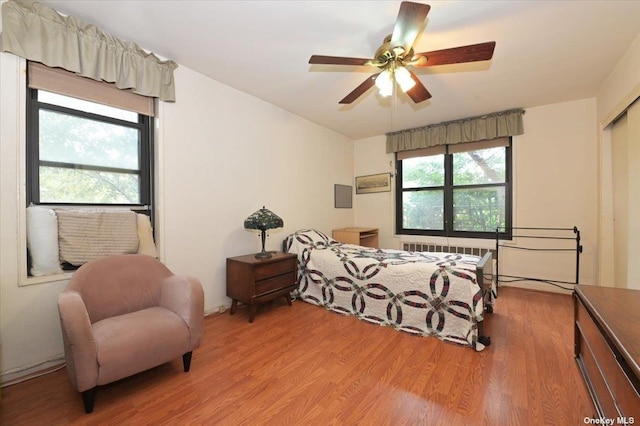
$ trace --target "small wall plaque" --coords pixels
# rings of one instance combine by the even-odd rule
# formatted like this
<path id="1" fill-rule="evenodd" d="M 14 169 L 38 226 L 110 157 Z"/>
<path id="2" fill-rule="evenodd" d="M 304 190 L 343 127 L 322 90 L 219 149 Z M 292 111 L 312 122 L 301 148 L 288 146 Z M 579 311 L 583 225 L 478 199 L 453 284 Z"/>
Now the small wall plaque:
<path id="1" fill-rule="evenodd" d="M 352 186 L 346 185 L 334 184 L 334 204 L 335 208 L 352 208 Z"/>

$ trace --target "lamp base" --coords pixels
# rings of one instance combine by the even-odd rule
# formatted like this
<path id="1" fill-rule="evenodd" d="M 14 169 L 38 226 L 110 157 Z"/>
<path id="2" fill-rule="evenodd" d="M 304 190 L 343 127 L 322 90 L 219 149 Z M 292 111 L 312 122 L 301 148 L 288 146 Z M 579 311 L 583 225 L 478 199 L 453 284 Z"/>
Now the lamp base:
<path id="1" fill-rule="evenodd" d="M 257 253 L 255 256 L 255 258 L 260 259 L 267 259 L 272 257 L 273 256 L 272 253 L 264 251 L 263 252 Z"/>
<path id="2" fill-rule="evenodd" d="M 265 249 L 266 231 L 267 230 L 261 230 L 261 240 L 262 248 L 261 252 L 255 255 L 255 258 L 260 259 L 267 259 L 272 257 L 271 253 L 266 251 Z"/>

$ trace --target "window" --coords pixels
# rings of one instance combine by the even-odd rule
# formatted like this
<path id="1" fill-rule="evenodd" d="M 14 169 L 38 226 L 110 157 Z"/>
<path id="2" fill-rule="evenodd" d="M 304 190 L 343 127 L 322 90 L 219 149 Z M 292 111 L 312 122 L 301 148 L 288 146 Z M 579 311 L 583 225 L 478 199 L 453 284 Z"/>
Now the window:
<path id="1" fill-rule="evenodd" d="M 70 248 L 69 230 L 78 230 L 84 239 L 93 238 L 100 253 L 127 252 L 134 250 L 134 237 L 138 238 L 137 252 L 155 253 L 152 230 L 153 218 L 153 98 L 118 89 L 113 84 L 92 80 L 58 68 L 50 68 L 35 62 L 28 62 L 26 98 L 26 205 L 41 205 L 44 209 L 26 209 L 26 271 L 25 278 L 33 277 L 36 282 L 46 282 L 48 275 L 57 275 L 64 271 L 77 269 L 78 264 L 97 255 L 90 250 Z M 112 221 L 104 219 L 124 214 L 119 211 L 122 207 L 144 214 L 128 215 L 125 221 L 117 222 L 119 241 L 96 234 L 109 227 Z M 72 222 L 82 215 L 95 213 L 99 220 L 87 224 L 84 228 Z M 62 216 L 67 217 L 67 236 L 63 239 Z M 77 212 L 85 207 L 98 207 L 101 212 Z M 60 243 L 66 241 L 65 256 Z M 52 212 L 60 206 L 64 211 Z M 78 253 L 83 253 L 80 258 L 74 256 Z"/>
<path id="2" fill-rule="evenodd" d="M 27 203 L 39 204 L 106 205 L 151 206 L 152 134 L 151 116 L 33 88 L 28 88 L 27 105 Z"/>
<path id="3" fill-rule="evenodd" d="M 442 146 L 419 150 L 398 152 L 397 157 L 398 176 L 396 180 L 396 229 L 399 234 L 446 236 L 478 238 L 495 238 L 496 228 L 500 228 L 501 238 L 509 238 L 511 223 L 511 138 L 493 140 L 462 144 Z"/>

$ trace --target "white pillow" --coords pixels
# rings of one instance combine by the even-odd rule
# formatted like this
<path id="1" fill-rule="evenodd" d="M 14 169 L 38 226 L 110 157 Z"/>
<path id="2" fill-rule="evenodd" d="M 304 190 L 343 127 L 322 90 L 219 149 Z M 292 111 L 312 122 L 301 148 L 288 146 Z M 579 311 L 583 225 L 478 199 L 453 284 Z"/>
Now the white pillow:
<path id="1" fill-rule="evenodd" d="M 158 257 L 155 243 L 154 242 L 152 229 L 149 216 L 143 214 L 137 213 L 137 229 L 139 241 L 138 254 L 142 254 L 151 256 L 156 258 Z"/>
<path id="2" fill-rule="evenodd" d="M 58 229 L 57 216 L 53 210 L 35 206 L 29 206 L 26 211 L 27 237 L 27 246 L 29 250 L 32 265 L 30 271 L 32 276 L 39 276 L 63 273 L 59 262 Z"/>

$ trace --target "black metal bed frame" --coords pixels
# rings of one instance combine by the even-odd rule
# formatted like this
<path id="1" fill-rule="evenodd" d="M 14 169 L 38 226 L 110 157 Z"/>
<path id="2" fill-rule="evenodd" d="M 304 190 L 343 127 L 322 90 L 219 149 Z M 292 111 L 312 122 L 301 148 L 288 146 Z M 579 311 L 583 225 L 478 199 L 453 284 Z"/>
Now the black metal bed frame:
<path id="1" fill-rule="evenodd" d="M 530 281 L 543 283 L 553 285 L 566 290 L 573 290 L 562 286 L 562 284 L 579 284 L 579 277 L 580 255 L 583 250 L 581 243 L 580 230 L 575 226 L 572 228 L 564 228 L 512 227 L 512 238 L 538 239 L 551 240 L 575 240 L 576 243 L 575 248 L 564 248 L 556 247 L 542 248 L 500 244 L 499 231 L 505 228 L 496 228 L 496 244 L 495 248 L 496 258 L 496 291 L 497 293 L 501 277 L 510 279 L 506 282 Z M 545 251 L 549 252 L 554 251 L 562 252 L 571 251 L 575 251 L 575 281 L 571 282 L 542 278 L 505 275 L 500 275 L 499 262 L 499 248 L 508 249 L 538 251 Z M 516 231 L 556 231 L 554 232 L 573 231 L 574 237 L 562 236 L 536 235 L 518 235 Z"/>

